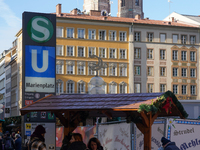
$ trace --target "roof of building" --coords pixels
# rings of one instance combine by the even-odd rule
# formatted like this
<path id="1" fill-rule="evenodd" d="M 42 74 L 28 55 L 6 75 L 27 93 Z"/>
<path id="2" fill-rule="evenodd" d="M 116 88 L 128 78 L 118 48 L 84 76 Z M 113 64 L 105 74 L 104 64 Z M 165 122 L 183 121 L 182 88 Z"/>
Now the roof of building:
<path id="1" fill-rule="evenodd" d="M 165 21 L 159 20 L 141 19 L 129 18 L 116 17 L 106 16 L 107 17 L 103 16 L 93 16 L 80 14 L 79 16 L 79 14 L 75 15 L 68 13 L 61 13 L 63 14 L 59 14 L 56 16 L 61 18 L 78 19 L 91 20 L 100 21 L 111 22 L 128 23 L 141 24 L 158 25 L 170 26 L 185 27 L 189 27 L 196 28 L 200 27 L 196 25 L 190 25 L 182 23 L 174 22 Z"/>
<path id="2" fill-rule="evenodd" d="M 190 19 L 200 23 L 200 16 L 188 15 L 181 14 L 184 16 Z"/>

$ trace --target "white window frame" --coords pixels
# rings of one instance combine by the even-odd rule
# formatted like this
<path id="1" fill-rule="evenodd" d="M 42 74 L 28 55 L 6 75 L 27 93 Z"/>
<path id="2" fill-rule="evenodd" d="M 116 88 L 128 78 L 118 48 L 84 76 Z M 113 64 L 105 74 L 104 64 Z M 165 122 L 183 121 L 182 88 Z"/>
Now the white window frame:
<path id="1" fill-rule="evenodd" d="M 109 84 L 109 93 L 112 94 L 116 94 L 117 92 L 117 83 L 113 81 L 110 83 Z M 114 88 L 114 92 L 112 91 Z"/>
<path id="2" fill-rule="evenodd" d="M 196 95 L 196 85 L 191 85 L 190 88 L 190 94 L 192 95 Z"/>
<path id="3" fill-rule="evenodd" d="M 155 50 L 151 49 L 147 49 L 147 59 L 153 59 L 153 51 Z"/>
<path id="4" fill-rule="evenodd" d="M 196 76 L 196 69 L 194 68 L 190 68 L 190 76 L 191 78 L 195 78 Z"/>
<path id="5" fill-rule="evenodd" d="M 127 50 L 125 49 L 121 49 L 120 48 L 119 53 L 120 58 L 118 59 L 127 59 Z M 122 54 L 121 52 L 123 51 L 125 52 L 123 52 L 124 56 L 122 57 L 121 53 Z"/>
<path id="6" fill-rule="evenodd" d="M 77 29 L 78 39 L 85 39 L 85 29 L 83 28 L 79 28 Z M 81 30 L 83 30 L 83 32 L 78 32 Z M 83 35 L 82 36 L 82 34 L 83 34 Z"/>
<path id="7" fill-rule="evenodd" d="M 173 77 L 178 77 L 178 68 L 173 68 Z"/>
<path id="8" fill-rule="evenodd" d="M 172 53 L 172 59 L 176 61 L 178 60 L 178 50 L 173 50 Z"/>
<path id="9" fill-rule="evenodd" d="M 66 37 L 69 38 L 74 38 L 74 32 L 74 28 L 72 27 L 67 27 L 66 30 Z M 68 32 L 69 32 L 68 30 L 68 29 L 73 30 L 72 32 L 71 30 L 69 34 Z M 68 37 L 68 33 L 69 35 Z"/>
<path id="10" fill-rule="evenodd" d="M 166 67 L 160 67 L 160 76 L 166 76 Z"/>
<path id="11" fill-rule="evenodd" d="M 119 64 L 119 76 L 127 76 L 127 65 L 125 64 Z"/>
<path id="12" fill-rule="evenodd" d="M 82 94 L 86 93 L 85 92 L 85 82 L 81 80 L 77 82 L 77 93 Z M 79 87 L 80 84 L 82 87 Z M 78 89 L 81 88 L 82 88 L 82 90 Z M 79 91 L 80 91 L 80 92 L 79 93 Z"/>
<path id="13" fill-rule="evenodd" d="M 187 68 L 182 68 L 181 71 L 181 76 L 183 77 L 187 77 Z"/>
<path id="14" fill-rule="evenodd" d="M 166 34 L 165 33 L 161 33 L 160 36 L 160 42 L 164 43 L 165 41 L 166 43 Z"/>
<path id="15" fill-rule="evenodd" d="M 153 72 L 154 68 L 153 66 L 148 66 L 147 69 L 147 76 L 153 76 L 154 70 Z"/>
<path id="16" fill-rule="evenodd" d="M 56 45 L 56 56 L 64 56 L 64 46 L 62 45 Z"/>
<path id="17" fill-rule="evenodd" d="M 179 90 L 178 92 L 178 85 L 173 85 L 173 92 L 174 94 L 178 94 Z"/>
<path id="18" fill-rule="evenodd" d="M 147 88 L 148 88 L 147 91 L 148 93 L 152 93 L 154 88 L 154 84 L 152 83 L 148 83 Z"/>
<path id="19" fill-rule="evenodd" d="M 77 62 L 77 75 L 85 75 L 85 62 Z M 79 73 L 79 71 L 79 69 L 83 70 L 81 71 L 80 72 L 81 72 L 83 73 Z"/>
<path id="20" fill-rule="evenodd" d="M 187 61 L 187 51 L 181 51 L 181 60 L 183 61 Z"/>
<path id="21" fill-rule="evenodd" d="M 190 51 L 190 61 L 196 61 L 196 52 L 194 51 Z"/>
<path id="22" fill-rule="evenodd" d="M 137 59 L 141 59 L 141 48 L 135 48 L 134 51 L 134 58 Z"/>
<path id="23" fill-rule="evenodd" d="M 63 31 L 64 33 L 63 27 L 57 26 L 56 29 L 56 37 L 59 37 L 57 38 L 62 37 L 64 36 Z M 60 32 L 60 30 L 61 30 L 61 31 Z"/>
<path id="24" fill-rule="evenodd" d="M 96 55 L 96 47 L 88 47 L 88 57 L 90 57 L 92 55 Z M 90 54 L 91 49 L 93 52 Z"/>
<path id="25" fill-rule="evenodd" d="M 109 58 L 111 58 L 111 59 L 116 59 L 117 58 L 117 49 L 116 48 L 109 48 Z M 113 55 L 113 51 L 112 51 L 112 57 L 111 57 L 111 50 L 114 50 L 114 52 L 115 54 Z M 114 57 L 113 57 L 114 56 Z"/>
<path id="26" fill-rule="evenodd" d="M 64 61 L 60 60 L 57 60 L 56 63 L 56 74 L 64 74 Z M 58 69 L 58 67 L 59 67 L 59 68 Z"/>
<path id="27" fill-rule="evenodd" d="M 106 30 L 98 30 L 98 34 L 99 40 L 106 40 Z M 101 32 L 104 31 L 105 33 L 104 38 L 101 34 L 100 36 L 100 32 Z M 103 38 L 102 39 L 102 37 L 103 37 Z"/>
<path id="28" fill-rule="evenodd" d="M 117 64 L 111 63 L 109 63 L 109 76 L 117 76 Z"/>
<path id="29" fill-rule="evenodd" d="M 182 95 L 186 95 L 187 93 L 187 85 L 182 85 Z"/>
<path id="30" fill-rule="evenodd" d="M 134 93 L 141 93 L 141 84 L 139 83 L 135 83 L 134 86 Z"/>
<path id="31" fill-rule="evenodd" d="M 178 34 L 173 34 L 172 37 L 172 43 L 178 43 Z"/>
<path id="32" fill-rule="evenodd" d="M 138 31 L 134 32 L 134 41 L 140 42 L 141 40 L 141 32 L 136 32 Z"/>
<path id="33" fill-rule="evenodd" d="M 112 30 L 109 30 L 109 40 L 112 41 L 116 41 L 116 31 Z"/>
<path id="34" fill-rule="evenodd" d="M 102 58 L 107 58 L 107 49 L 102 47 L 99 47 L 99 57 Z M 101 53 L 103 53 L 100 51 L 105 50 L 104 56 L 106 57 L 102 57 Z"/>
<path id="35" fill-rule="evenodd" d="M 187 42 L 187 35 L 181 35 L 181 44 L 186 44 Z"/>
<path id="36" fill-rule="evenodd" d="M 88 29 L 88 39 L 93 40 L 97 39 L 96 38 L 96 29 Z M 94 33 L 91 32 L 94 31 Z"/>
<path id="37" fill-rule="evenodd" d="M 67 94 L 72 94 L 75 93 L 75 90 L 74 89 L 75 89 L 75 82 L 71 80 L 69 80 L 66 82 L 66 92 Z M 73 86 L 72 88 L 69 88 L 70 90 L 68 91 L 68 84 L 72 84 Z M 70 86 L 72 86 L 70 85 Z M 71 91 L 72 90 L 72 91 Z"/>
<path id="38" fill-rule="evenodd" d="M 71 74 L 71 75 L 75 74 L 75 62 L 73 61 L 66 61 L 66 74 Z M 70 72 L 68 72 L 68 67 L 71 66 L 72 66 L 72 73 Z M 71 67 L 70 68 L 71 70 Z"/>
<path id="39" fill-rule="evenodd" d="M 141 66 L 134 66 L 134 75 L 139 76 L 141 75 Z"/>
<path id="40" fill-rule="evenodd" d="M 165 60 L 166 58 L 166 50 L 162 49 L 160 51 L 160 58 L 161 60 Z"/>
<path id="41" fill-rule="evenodd" d="M 160 92 L 166 92 L 166 84 L 160 84 Z"/>
<path id="42" fill-rule="evenodd" d="M 190 44 L 193 45 L 196 43 L 196 36 L 192 35 L 190 37 Z"/>
<path id="43" fill-rule="evenodd" d="M 120 94 L 127 93 L 127 84 L 125 82 L 121 82 L 119 85 L 119 92 Z"/>
<path id="44" fill-rule="evenodd" d="M 148 31 L 147 36 L 147 41 L 149 42 L 153 42 L 153 33 L 149 33 Z"/>
<path id="45" fill-rule="evenodd" d="M 63 81 L 58 83 L 57 81 L 59 80 L 56 80 L 56 94 L 60 94 L 63 93 L 63 86 L 64 82 Z M 58 84 L 60 84 L 60 92 L 58 91 L 59 89 L 57 88 L 59 88 Z"/>
<path id="46" fill-rule="evenodd" d="M 119 31 L 119 41 L 127 41 L 127 32 L 123 31 Z"/>
<path id="47" fill-rule="evenodd" d="M 85 57 L 85 47 L 83 46 L 78 46 L 77 49 L 77 57 Z M 83 48 L 83 56 L 79 56 L 79 48 Z"/>
<path id="48" fill-rule="evenodd" d="M 107 68 L 101 68 L 99 71 L 99 75 L 102 76 L 107 76 Z M 105 74 L 102 74 L 102 72 L 105 72 Z"/>
<path id="49" fill-rule="evenodd" d="M 88 62 L 88 68 L 87 66 L 88 70 L 88 75 L 96 75 L 96 71 L 93 71 L 91 68 L 90 66 L 89 68 L 90 64 L 90 63 L 94 63 L 96 62 Z"/>
<path id="50" fill-rule="evenodd" d="M 66 45 L 66 56 L 75 56 L 75 47 L 74 46 Z M 72 55 L 68 55 L 68 47 L 72 48 L 72 52 L 73 50 L 72 54 L 73 53 Z"/>

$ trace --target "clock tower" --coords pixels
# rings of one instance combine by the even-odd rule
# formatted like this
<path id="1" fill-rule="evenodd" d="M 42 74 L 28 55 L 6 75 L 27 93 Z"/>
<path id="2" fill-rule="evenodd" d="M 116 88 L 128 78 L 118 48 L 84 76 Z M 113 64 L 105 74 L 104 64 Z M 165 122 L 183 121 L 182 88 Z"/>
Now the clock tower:
<path id="1" fill-rule="evenodd" d="M 118 11 L 117 16 L 120 17 L 131 18 L 135 18 L 136 15 L 139 15 L 142 20 L 144 18 L 143 7 L 143 0 L 118 0 Z"/>
<path id="2" fill-rule="evenodd" d="M 83 12 L 84 11 L 87 13 L 91 11 L 89 10 L 95 10 L 103 12 L 107 12 L 109 15 L 110 11 L 110 0 L 84 0 L 83 8 Z"/>

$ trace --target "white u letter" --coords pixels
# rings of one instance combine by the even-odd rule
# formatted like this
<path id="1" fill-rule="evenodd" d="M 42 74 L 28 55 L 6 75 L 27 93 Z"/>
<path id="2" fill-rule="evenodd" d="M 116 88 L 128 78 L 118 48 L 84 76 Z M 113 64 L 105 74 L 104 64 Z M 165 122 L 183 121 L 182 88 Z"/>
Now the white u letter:
<path id="1" fill-rule="evenodd" d="M 38 68 L 37 63 L 37 50 L 32 50 L 32 67 L 34 71 L 39 72 L 45 72 L 47 70 L 48 66 L 48 51 L 47 50 L 43 50 L 43 64 L 42 68 Z"/>

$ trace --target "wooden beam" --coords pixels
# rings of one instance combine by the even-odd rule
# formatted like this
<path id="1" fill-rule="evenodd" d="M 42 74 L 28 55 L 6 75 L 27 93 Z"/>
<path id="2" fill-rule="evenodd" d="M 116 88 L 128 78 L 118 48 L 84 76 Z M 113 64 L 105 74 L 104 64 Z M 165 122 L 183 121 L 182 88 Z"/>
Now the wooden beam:
<path id="1" fill-rule="evenodd" d="M 149 125 L 149 120 L 146 113 L 145 114 L 143 110 L 140 114 L 141 114 L 142 118 L 143 121 L 145 126 L 148 127 L 149 127 L 150 123 Z"/>
<path id="2" fill-rule="evenodd" d="M 112 114 L 110 112 L 103 110 L 101 112 L 106 115 L 109 119 L 112 119 Z"/>
<path id="3" fill-rule="evenodd" d="M 58 119 L 59 117 L 60 122 L 62 123 L 64 127 L 67 127 L 67 124 L 68 120 L 66 119 L 65 118 L 62 114 L 62 113 L 57 112 L 53 112 Z"/>

